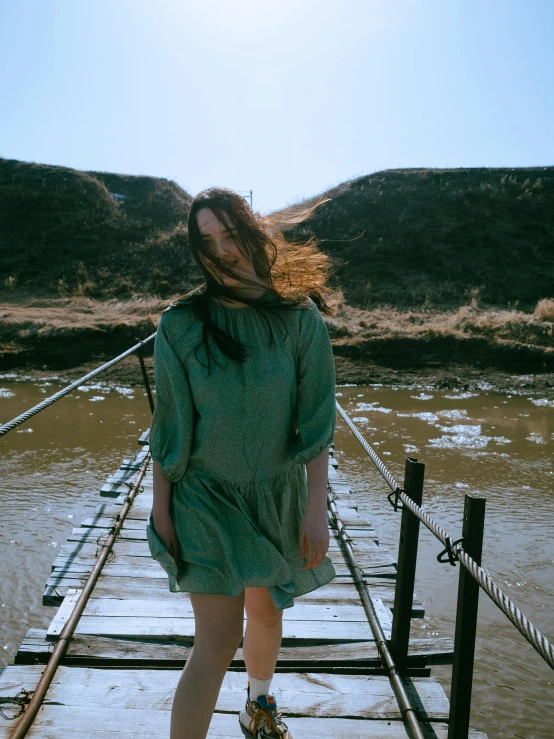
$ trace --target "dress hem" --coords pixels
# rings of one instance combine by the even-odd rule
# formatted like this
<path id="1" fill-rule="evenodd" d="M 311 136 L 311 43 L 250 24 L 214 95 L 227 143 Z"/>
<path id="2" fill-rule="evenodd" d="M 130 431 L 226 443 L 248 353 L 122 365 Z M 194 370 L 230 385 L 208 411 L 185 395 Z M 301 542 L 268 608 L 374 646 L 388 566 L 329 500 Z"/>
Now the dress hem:
<path id="1" fill-rule="evenodd" d="M 252 584 L 244 586 L 240 591 L 231 593 L 196 590 L 180 587 L 178 581 L 175 582 L 177 589 L 172 589 L 168 579 L 168 590 L 172 593 L 178 593 L 216 595 L 224 595 L 230 597 L 236 597 L 242 593 L 246 587 L 266 587 L 268 590 L 274 604 L 278 610 L 284 610 L 294 606 L 294 599 L 320 588 L 332 581 L 337 575 L 336 571 L 330 560 L 329 561 L 333 569 L 332 577 L 325 577 L 314 584 L 314 587 L 300 588 L 293 593 L 289 599 L 283 601 L 281 606 L 281 601 L 277 602 L 273 596 L 272 589 L 282 590 L 285 586 L 278 584 L 269 585 L 265 584 L 259 585 Z"/>

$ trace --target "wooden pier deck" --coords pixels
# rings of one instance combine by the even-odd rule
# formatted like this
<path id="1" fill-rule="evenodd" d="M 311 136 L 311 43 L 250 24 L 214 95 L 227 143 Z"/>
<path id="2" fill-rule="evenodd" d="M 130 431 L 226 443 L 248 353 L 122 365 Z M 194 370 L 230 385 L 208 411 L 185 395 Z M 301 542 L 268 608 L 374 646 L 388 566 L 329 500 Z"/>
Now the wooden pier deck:
<path id="1" fill-rule="evenodd" d="M 28 736 L 42 739 L 168 737 L 171 705 L 177 681 L 194 642 L 194 620 L 189 595 L 169 593 L 165 572 L 150 556 L 146 539 L 146 521 L 152 505 L 152 475 L 150 466 L 134 503 L 97 582 Z M 328 585 L 295 599 L 295 606 L 283 612 L 283 641 L 271 689 L 295 739 L 334 739 L 399 738 L 408 736 L 393 690 L 386 675 L 345 554 L 329 514 L 330 551 L 338 576 Z M 147 453 L 147 434 L 142 434 L 141 449 L 132 460 L 126 460 L 99 491 L 102 497 L 95 514 L 76 527 L 54 563 L 44 592 L 43 605 L 59 606 L 47 630 L 29 629 L 12 664 L 0 670 L 0 698 L 14 698 L 22 689 L 32 691 L 72 610 L 115 515 L 117 515 Z M 329 478 L 340 518 L 353 540 L 352 546 L 386 637 L 390 638 L 396 569 L 394 558 L 380 546 L 371 522 L 359 513 L 347 480 L 341 476 L 331 447 L 329 461 Z M 430 664 L 452 661 L 452 639 L 411 640 L 405 684 L 412 704 L 418 711 L 426 736 L 447 739 L 449 704 L 443 689 L 430 675 Z M 242 737 L 237 716 L 244 706 L 247 676 L 240 646 L 223 682 L 208 736 L 223 738 Z M 0 739 L 8 737 L 14 722 L 0 720 Z M 413 617 L 425 617 L 421 603 L 414 598 Z M 471 739 L 486 739 L 485 734 L 470 730 Z"/>

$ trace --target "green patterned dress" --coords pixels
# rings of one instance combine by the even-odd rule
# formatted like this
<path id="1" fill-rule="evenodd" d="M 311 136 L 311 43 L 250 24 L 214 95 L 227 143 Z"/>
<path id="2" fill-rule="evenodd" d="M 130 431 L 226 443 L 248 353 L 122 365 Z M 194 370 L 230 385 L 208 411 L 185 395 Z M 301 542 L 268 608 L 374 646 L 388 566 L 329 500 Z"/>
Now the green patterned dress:
<path id="1" fill-rule="evenodd" d="M 211 339 L 209 344 L 220 366 L 210 359 L 211 373 L 208 377 L 206 348 L 193 352 L 202 337 L 202 322 L 195 317 L 189 304 L 162 313 L 154 348 L 156 403 L 150 431 L 150 451 L 168 479 L 174 483 L 170 508 L 180 545 L 180 561 L 178 566 L 155 533 L 151 513 L 146 527 L 150 553 L 166 571 L 170 592 L 238 595 L 247 587 L 267 587 L 278 610 L 294 606 L 294 598 L 330 582 L 337 574 L 328 554 L 316 568 L 302 570 L 307 558 L 300 558 L 299 529 L 308 499 L 305 464 L 320 454 L 333 439 L 335 428 L 335 367 L 329 334 L 316 304 L 310 300 L 308 305 L 292 311 L 278 311 L 286 322 L 287 336 L 278 317 L 263 309 L 263 316 L 254 307 L 229 308 L 213 300 L 213 322 L 247 344 L 248 356 L 243 366 L 225 356 Z M 270 347 L 265 315 L 273 328 L 274 342 Z"/>

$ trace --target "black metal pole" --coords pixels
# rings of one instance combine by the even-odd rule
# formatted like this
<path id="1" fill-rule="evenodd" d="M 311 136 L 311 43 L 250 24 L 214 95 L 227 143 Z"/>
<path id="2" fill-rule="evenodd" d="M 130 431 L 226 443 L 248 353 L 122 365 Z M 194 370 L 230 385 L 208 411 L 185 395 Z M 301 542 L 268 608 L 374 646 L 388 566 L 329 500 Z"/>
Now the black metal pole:
<path id="1" fill-rule="evenodd" d="M 402 512 L 398 558 L 398 563 L 391 635 L 391 650 L 398 668 L 402 669 L 406 666 L 408 653 L 417 556 L 419 531 L 419 519 L 410 511 L 408 507 L 404 505 Z M 422 463 L 418 463 L 416 458 L 406 457 L 404 488 L 407 495 L 420 507 L 422 501 L 424 472 L 426 466 Z"/>
<path id="2" fill-rule="evenodd" d="M 448 739 L 468 739 L 474 660 L 478 609 L 479 585 L 464 567 L 460 567 L 457 606 L 450 706 Z M 465 499 L 463 527 L 462 534 L 464 538 L 463 549 L 480 567 L 481 563 L 486 499 L 473 497 L 466 494 Z"/>
<path id="3" fill-rule="evenodd" d="M 151 391 L 151 389 L 144 361 L 141 350 L 142 347 L 140 347 L 137 352 L 141 368 L 144 383 L 150 407 L 152 414 L 154 413 L 154 403 Z"/>

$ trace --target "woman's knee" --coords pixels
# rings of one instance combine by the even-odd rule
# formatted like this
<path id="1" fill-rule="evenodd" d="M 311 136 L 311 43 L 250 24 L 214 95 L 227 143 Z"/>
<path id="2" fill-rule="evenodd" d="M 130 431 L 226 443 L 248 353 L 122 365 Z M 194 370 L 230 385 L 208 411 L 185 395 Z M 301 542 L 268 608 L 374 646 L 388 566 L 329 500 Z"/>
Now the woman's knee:
<path id="1" fill-rule="evenodd" d="M 244 592 L 234 597 L 222 595 L 195 594 L 191 592 L 190 596 L 195 618 L 195 644 L 206 645 L 213 649 L 222 650 L 238 648 L 243 636 L 244 618 Z"/>
<path id="2" fill-rule="evenodd" d="M 250 621 L 254 621 L 259 625 L 271 628 L 275 626 L 282 620 L 283 612 L 275 606 L 267 588 L 257 587 L 248 587 L 245 592 L 245 606 L 247 617 Z"/>

